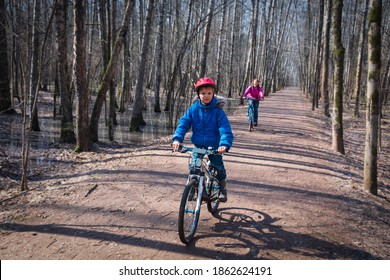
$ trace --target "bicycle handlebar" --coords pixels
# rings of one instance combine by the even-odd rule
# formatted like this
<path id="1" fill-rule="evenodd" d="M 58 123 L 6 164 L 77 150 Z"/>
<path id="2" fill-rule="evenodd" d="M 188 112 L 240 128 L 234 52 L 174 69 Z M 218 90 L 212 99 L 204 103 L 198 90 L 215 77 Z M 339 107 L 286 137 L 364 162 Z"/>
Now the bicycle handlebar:
<path id="1" fill-rule="evenodd" d="M 191 152 L 195 152 L 201 154 L 208 154 L 206 155 L 213 154 L 217 154 L 218 152 L 218 150 L 216 149 L 211 148 L 211 147 L 207 149 L 199 148 L 195 147 L 191 147 L 183 146 L 184 145 L 180 146 L 178 151 L 181 153 L 185 153 L 189 151 Z"/>
<path id="2" fill-rule="evenodd" d="M 260 97 L 260 99 L 249 97 L 244 97 L 244 99 L 251 100 L 264 101 L 264 97 L 262 100 Z"/>

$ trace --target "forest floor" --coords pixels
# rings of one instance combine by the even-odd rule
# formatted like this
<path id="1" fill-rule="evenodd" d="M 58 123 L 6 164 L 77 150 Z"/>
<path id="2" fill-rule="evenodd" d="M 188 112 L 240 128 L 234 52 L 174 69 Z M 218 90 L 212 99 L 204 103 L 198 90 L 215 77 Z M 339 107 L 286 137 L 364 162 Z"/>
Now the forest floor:
<path id="1" fill-rule="evenodd" d="M 194 242 L 187 247 L 180 242 L 177 230 L 177 219 L 182 190 L 187 178 L 188 154 L 171 153 L 169 136 L 143 146 L 135 146 L 103 143 L 96 145 L 93 152 L 74 154 L 71 147 L 52 145 L 31 150 L 31 157 L 43 157 L 49 165 L 31 165 L 29 191 L 19 193 L 19 163 L 7 155 L 11 151 L 3 144 L 1 148 L 0 197 L 0 259 L 134 259 L 138 260 L 159 259 L 349 259 L 390 259 L 390 133 L 388 116 L 383 122 L 382 148 L 378 166 L 379 196 L 373 196 L 362 190 L 365 122 L 363 118 L 357 119 L 345 114 L 344 121 L 345 156 L 330 150 L 331 136 L 330 121 L 322 117 L 321 109 L 313 112 L 309 101 L 297 88 L 287 88 L 268 97 L 260 105 L 259 112 L 260 125 L 252 132 L 247 132 L 246 107 L 241 107 L 229 116 L 235 137 L 233 148 L 224 158 L 228 174 L 228 203 L 223 203 L 215 216 L 211 215 L 203 205 Z M 1 137 L 7 137 L 7 131 L 1 126 Z M 10 116 L 0 116 L 3 126 Z"/>

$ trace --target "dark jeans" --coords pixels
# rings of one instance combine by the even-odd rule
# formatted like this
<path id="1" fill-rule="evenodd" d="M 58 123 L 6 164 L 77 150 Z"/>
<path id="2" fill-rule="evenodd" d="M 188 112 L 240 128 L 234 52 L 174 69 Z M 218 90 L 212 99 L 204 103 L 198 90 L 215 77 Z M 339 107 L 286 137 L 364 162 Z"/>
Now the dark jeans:
<path id="1" fill-rule="evenodd" d="M 227 176 L 226 173 L 226 169 L 225 169 L 223 161 L 222 156 L 221 154 L 216 154 L 212 155 L 208 155 L 209 161 L 210 159 L 211 164 L 217 171 L 217 179 L 220 180 L 225 180 Z M 189 167 L 191 171 L 193 169 L 193 165 L 191 165 L 191 163 L 195 163 L 197 158 L 202 158 L 202 156 L 197 153 L 193 153 L 192 156 L 192 160 Z"/>
<path id="2" fill-rule="evenodd" d="M 249 119 L 249 108 L 253 109 L 252 110 L 252 119 L 254 123 L 257 123 L 258 121 L 258 114 L 259 100 L 252 99 L 248 99 L 248 121 Z"/>

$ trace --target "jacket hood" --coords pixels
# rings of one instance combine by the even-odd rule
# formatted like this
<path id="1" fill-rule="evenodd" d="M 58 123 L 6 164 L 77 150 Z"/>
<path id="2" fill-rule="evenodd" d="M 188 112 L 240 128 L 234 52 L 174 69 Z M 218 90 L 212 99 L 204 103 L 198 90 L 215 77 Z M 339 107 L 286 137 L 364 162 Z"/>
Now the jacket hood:
<path id="1" fill-rule="evenodd" d="M 227 98 L 217 95 L 216 97 L 215 95 L 211 103 L 208 105 L 207 106 L 202 104 L 200 101 L 201 100 L 197 97 L 196 96 L 193 100 L 193 102 L 195 105 L 198 101 L 199 102 L 202 108 L 210 108 L 209 106 L 213 105 L 214 99 L 218 99 L 217 100 L 214 106 L 215 107 L 222 108 L 227 102 Z"/>
<path id="2" fill-rule="evenodd" d="M 197 106 L 198 106 L 205 109 L 211 109 L 215 108 L 218 101 L 218 99 L 214 96 L 211 102 L 209 103 L 211 104 L 206 105 L 202 104 L 199 98 L 197 102 L 197 104 L 196 102 Z"/>

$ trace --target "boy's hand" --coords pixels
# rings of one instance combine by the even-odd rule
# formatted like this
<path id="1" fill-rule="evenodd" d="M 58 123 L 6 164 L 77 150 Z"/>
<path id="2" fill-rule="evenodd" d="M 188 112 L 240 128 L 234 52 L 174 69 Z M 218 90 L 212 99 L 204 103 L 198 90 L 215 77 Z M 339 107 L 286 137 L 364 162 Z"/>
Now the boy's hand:
<path id="1" fill-rule="evenodd" d="M 181 145 L 181 143 L 176 141 L 171 144 L 173 152 L 178 152 Z"/>
<path id="2" fill-rule="evenodd" d="M 223 146 L 220 146 L 218 149 L 218 153 L 221 154 L 228 152 L 227 151 L 227 147 Z"/>

